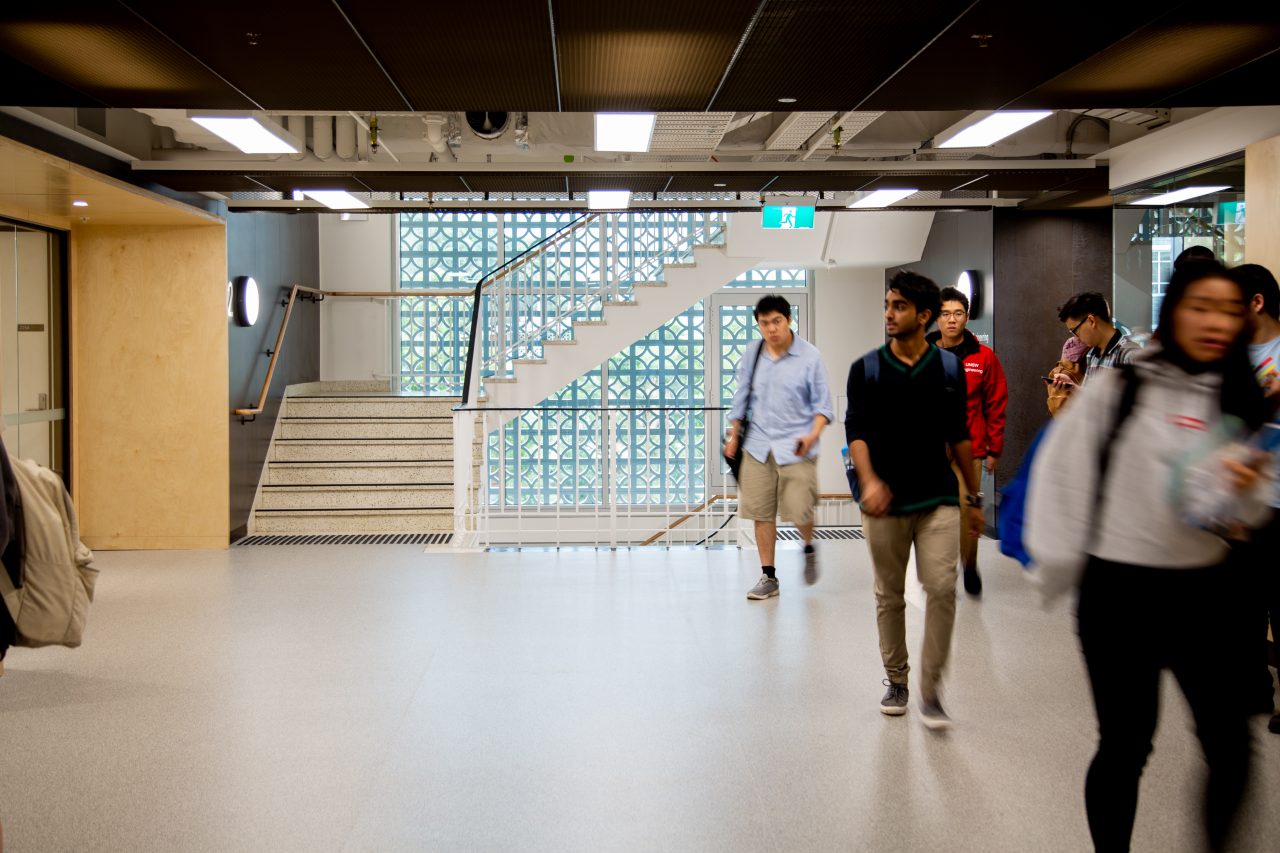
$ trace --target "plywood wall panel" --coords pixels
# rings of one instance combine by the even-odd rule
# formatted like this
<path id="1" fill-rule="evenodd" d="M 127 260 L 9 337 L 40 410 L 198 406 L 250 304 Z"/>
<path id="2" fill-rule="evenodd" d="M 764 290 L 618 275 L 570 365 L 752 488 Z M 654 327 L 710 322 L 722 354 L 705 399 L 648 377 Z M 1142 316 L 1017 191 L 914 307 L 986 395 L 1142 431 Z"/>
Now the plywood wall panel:
<path id="1" fill-rule="evenodd" d="M 73 228 L 71 243 L 71 320 L 73 495 L 79 509 L 83 541 L 95 549 L 216 548 L 227 547 L 228 459 L 226 280 L 226 239 L 223 225 L 205 226 L 113 226 Z"/>
<path id="2" fill-rule="evenodd" d="M 1267 140 L 1249 145 L 1246 149 L 1246 163 L 1245 167 L 1247 220 L 1245 231 L 1245 254 L 1248 262 L 1260 264 L 1280 275 L 1280 136 Z"/>

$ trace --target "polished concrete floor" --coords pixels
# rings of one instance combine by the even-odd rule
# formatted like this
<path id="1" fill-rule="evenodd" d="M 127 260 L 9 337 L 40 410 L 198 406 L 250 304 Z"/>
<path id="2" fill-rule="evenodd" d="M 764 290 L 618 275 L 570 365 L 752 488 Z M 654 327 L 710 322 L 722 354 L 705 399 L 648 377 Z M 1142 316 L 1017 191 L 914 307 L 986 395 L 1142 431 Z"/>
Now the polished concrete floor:
<path id="1" fill-rule="evenodd" d="M 99 553 L 101 580 L 82 649 L 12 650 L 0 686 L 0 811 L 7 853 L 26 851 L 1072 851 L 1088 849 L 1081 790 L 1095 735 L 1090 702 L 1066 607 L 1044 611 L 1033 588 L 984 541 L 987 591 L 981 602 L 961 599 L 946 698 L 957 727 L 945 736 L 924 730 L 916 712 L 891 720 L 876 710 L 882 692 L 868 556 L 861 542 L 829 542 L 822 551 L 824 576 L 813 589 L 801 585 L 796 546 L 780 547 L 782 596 L 751 603 L 743 595 L 758 576 L 753 552 L 698 550 L 428 553 L 414 547 L 256 547 L 221 552 Z M 1144 784 L 1134 848 L 1143 851 L 1197 850 L 1195 795 L 1202 767 L 1184 703 L 1168 681 L 1162 725 Z M 1280 742 L 1257 719 L 1256 772 L 1241 849 L 1280 850 Z M 908 613 L 913 653 L 919 648 L 922 612 L 913 604 Z"/>

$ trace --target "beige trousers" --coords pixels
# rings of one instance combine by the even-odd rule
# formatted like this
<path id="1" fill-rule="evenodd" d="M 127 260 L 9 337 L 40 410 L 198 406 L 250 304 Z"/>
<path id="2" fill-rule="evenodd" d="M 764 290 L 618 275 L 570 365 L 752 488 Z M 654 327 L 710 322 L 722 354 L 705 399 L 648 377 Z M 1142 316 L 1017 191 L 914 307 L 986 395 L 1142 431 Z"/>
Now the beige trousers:
<path id="1" fill-rule="evenodd" d="M 964 568 L 977 567 L 978 545 L 978 539 L 972 536 L 968 525 L 961 520 L 959 537 L 960 549 L 960 561 Z M 957 463 L 953 461 L 952 466 L 959 484 L 959 492 L 962 506 L 969 493 L 965 480 Z M 974 459 L 973 463 L 975 480 L 981 485 L 983 473 L 983 460 Z"/>
<path id="2" fill-rule="evenodd" d="M 863 525 L 874 567 L 874 583 L 881 654 L 887 678 L 893 683 L 906 684 L 909 671 L 904 598 L 907 564 L 913 544 L 915 548 L 917 573 L 926 595 L 921 687 L 926 698 L 935 698 L 949 654 L 956 607 L 955 596 L 959 543 L 960 509 L 953 506 L 943 506 L 924 512 L 878 518 L 863 516 Z"/>

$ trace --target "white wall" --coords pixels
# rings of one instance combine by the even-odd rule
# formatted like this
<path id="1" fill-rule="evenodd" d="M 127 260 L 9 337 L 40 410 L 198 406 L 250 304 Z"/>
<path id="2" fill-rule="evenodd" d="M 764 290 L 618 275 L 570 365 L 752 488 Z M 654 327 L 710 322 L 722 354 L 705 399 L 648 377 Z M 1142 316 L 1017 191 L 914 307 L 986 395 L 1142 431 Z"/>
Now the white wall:
<path id="1" fill-rule="evenodd" d="M 836 420 L 823 434 L 819 470 L 819 488 L 822 493 L 841 493 L 848 490 L 839 449 L 844 445 L 843 404 L 850 365 L 868 351 L 884 344 L 883 305 L 885 286 L 884 268 L 861 269 L 837 268 L 816 270 L 812 303 L 813 332 L 811 341 L 821 352 L 828 371 L 836 407 Z"/>
<path id="2" fill-rule="evenodd" d="M 324 290 L 387 292 L 396 289 L 395 244 L 396 216 L 392 214 L 370 214 L 366 221 L 341 221 L 337 215 L 320 216 L 320 288 Z M 321 304 L 320 380 L 368 379 L 391 370 L 390 336 L 392 313 L 386 301 L 329 298 Z"/>

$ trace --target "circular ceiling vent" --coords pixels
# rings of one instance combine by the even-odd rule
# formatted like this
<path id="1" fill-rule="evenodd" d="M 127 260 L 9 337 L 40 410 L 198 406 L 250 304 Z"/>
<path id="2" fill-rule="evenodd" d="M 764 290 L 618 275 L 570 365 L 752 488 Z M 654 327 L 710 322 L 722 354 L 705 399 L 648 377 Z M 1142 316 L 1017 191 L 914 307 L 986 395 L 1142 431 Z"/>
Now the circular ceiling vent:
<path id="1" fill-rule="evenodd" d="M 506 130 L 509 123 L 509 114 L 505 112 L 466 112 L 466 118 L 469 128 L 479 137 L 485 139 L 495 139 L 501 136 Z"/>

